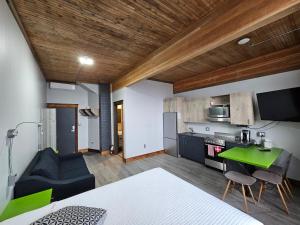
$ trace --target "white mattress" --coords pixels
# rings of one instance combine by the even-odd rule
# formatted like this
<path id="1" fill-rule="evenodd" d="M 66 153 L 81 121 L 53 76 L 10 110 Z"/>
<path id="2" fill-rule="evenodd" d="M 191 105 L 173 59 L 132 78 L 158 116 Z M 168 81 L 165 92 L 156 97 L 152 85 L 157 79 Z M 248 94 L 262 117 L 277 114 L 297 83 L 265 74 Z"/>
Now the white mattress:
<path id="1" fill-rule="evenodd" d="M 23 214 L 11 219 L 5 221 L 0 224 L 15 225 L 29 224 L 48 213 L 55 211 L 66 206 L 74 205 L 78 205 L 103 208 L 107 210 L 107 216 L 104 225 L 182 225 L 210 225 L 214 224 L 221 225 L 262 225 L 262 223 L 246 214 L 196 187 L 160 168 L 156 168 L 102 187 L 83 193 L 61 201 L 55 202 L 47 206 L 37 210 Z"/>

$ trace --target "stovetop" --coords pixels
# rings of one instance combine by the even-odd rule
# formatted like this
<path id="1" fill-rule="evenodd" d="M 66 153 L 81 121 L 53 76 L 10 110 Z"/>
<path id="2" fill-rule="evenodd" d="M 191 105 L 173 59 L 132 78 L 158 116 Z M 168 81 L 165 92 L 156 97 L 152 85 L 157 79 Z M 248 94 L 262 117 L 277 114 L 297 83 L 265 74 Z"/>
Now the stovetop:
<path id="1" fill-rule="evenodd" d="M 207 144 L 210 144 L 224 146 L 226 145 L 226 142 L 234 143 L 244 145 L 246 146 L 250 144 L 253 144 L 253 142 L 248 143 L 244 143 L 238 140 L 236 140 L 235 136 L 230 134 L 225 133 L 221 133 L 217 132 L 213 135 L 208 134 L 196 133 L 187 132 L 182 134 L 186 135 L 200 137 L 204 138 L 204 142 Z"/>
<path id="2" fill-rule="evenodd" d="M 211 144 L 216 145 L 225 146 L 225 142 L 224 138 L 213 136 L 211 137 L 206 137 L 204 138 L 204 142 L 207 144 Z"/>

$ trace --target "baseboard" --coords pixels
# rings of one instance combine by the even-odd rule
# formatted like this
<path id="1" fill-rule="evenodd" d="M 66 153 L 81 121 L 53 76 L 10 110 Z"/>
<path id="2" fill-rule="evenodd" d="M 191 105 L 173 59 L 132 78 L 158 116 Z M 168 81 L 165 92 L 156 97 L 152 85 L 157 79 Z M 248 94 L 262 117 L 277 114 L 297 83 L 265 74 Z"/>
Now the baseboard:
<path id="1" fill-rule="evenodd" d="M 137 156 L 125 159 L 124 160 L 125 163 L 131 162 L 136 160 L 140 160 L 146 158 L 152 157 L 156 155 L 165 153 L 165 150 L 160 150 L 153 152 Z"/>
<path id="2" fill-rule="evenodd" d="M 88 148 L 84 148 L 86 149 L 80 149 L 77 151 L 83 154 L 90 152 L 100 153 L 100 150 Z"/>
<path id="3" fill-rule="evenodd" d="M 78 149 L 78 153 L 79 152 L 83 154 L 88 152 L 88 148 L 84 148 L 86 149 Z"/>
<path id="4" fill-rule="evenodd" d="M 100 153 L 100 150 L 96 149 L 92 149 L 90 148 L 89 147 L 88 152 L 91 152 Z"/>
<path id="5" fill-rule="evenodd" d="M 110 156 L 111 155 L 109 150 L 102 150 L 101 153 L 102 156 Z"/>

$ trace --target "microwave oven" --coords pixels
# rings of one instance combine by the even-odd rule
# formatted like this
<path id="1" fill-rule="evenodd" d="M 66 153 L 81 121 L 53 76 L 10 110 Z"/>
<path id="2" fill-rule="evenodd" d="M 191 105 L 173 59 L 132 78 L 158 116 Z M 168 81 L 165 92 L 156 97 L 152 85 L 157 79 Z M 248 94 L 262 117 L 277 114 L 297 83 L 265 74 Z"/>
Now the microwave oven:
<path id="1" fill-rule="evenodd" d="M 208 118 L 210 121 L 223 122 L 230 122 L 230 106 L 228 105 L 212 105 L 208 110 Z"/>

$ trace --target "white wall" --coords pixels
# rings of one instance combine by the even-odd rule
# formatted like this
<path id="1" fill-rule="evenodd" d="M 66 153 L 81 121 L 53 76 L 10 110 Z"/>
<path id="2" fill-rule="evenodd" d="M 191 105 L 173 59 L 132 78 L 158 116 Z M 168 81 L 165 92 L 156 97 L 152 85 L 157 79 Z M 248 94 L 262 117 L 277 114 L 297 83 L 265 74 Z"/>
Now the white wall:
<path id="1" fill-rule="evenodd" d="M 222 95 L 235 92 L 249 91 L 253 92 L 253 98 L 255 106 L 256 119 L 256 123 L 253 127 L 259 127 L 269 122 L 270 121 L 261 121 L 259 115 L 257 104 L 256 93 L 264 92 L 295 87 L 300 87 L 300 70 L 289 72 L 242 81 L 195 90 L 178 94 L 177 96 L 193 97 L 202 96 L 213 96 Z M 298 172 L 300 168 L 300 149 L 299 145 L 300 129 L 300 123 L 286 122 L 280 122 L 278 125 L 271 129 L 265 131 L 266 133 L 266 138 L 272 140 L 274 146 L 282 147 L 293 154 L 295 158 L 292 161 L 288 175 L 292 178 L 300 180 L 300 173 Z M 209 123 L 205 124 L 188 124 L 188 127 L 194 128 L 195 132 L 212 134 L 215 132 L 221 132 L 238 134 L 242 128 L 235 126 L 217 123 Z M 259 138 L 255 137 L 258 130 L 251 130 L 252 137 L 259 141 Z M 206 126 L 210 128 L 210 132 L 205 130 Z"/>
<path id="2" fill-rule="evenodd" d="M 50 89 L 48 84 L 47 87 L 47 103 L 57 103 L 74 104 L 78 104 L 79 109 L 83 108 L 92 107 L 99 108 L 99 99 L 98 88 L 99 88 L 97 84 L 87 84 L 85 83 L 80 85 L 76 85 L 76 90 L 70 90 Z M 99 142 L 100 141 L 99 134 L 99 118 L 90 118 L 83 116 L 78 112 L 78 149 L 85 149 L 89 148 L 94 149 L 100 149 Z"/>
<path id="3" fill-rule="evenodd" d="M 45 82 L 41 72 L 18 26 L 5 1 L 0 1 L 0 108 L 0 171 L 0 213 L 11 197 L 12 191 L 7 189 L 8 169 L 8 147 L 6 141 L 6 136 L 7 130 L 15 127 L 19 123 L 23 121 L 40 121 L 41 117 L 41 109 L 45 100 Z M 13 156 L 13 168 L 19 177 L 23 172 L 38 150 L 38 130 L 36 125 L 31 124 L 27 124 L 20 127 L 18 136 L 14 139 Z"/>
<path id="4" fill-rule="evenodd" d="M 50 89 L 48 83 L 47 85 L 47 103 L 55 103 L 74 104 L 78 104 L 79 109 L 88 107 L 88 91 L 78 85 L 76 85 L 76 89 L 74 90 L 66 90 L 54 89 Z M 88 147 L 88 118 L 83 116 L 78 112 L 78 148 L 81 149 L 87 149 Z"/>
<path id="5" fill-rule="evenodd" d="M 112 103 L 120 100 L 124 100 L 124 154 L 125 158 L 128 158 L 164 149 L 163 148 L 163 102 L 164 98 L 173 96 L 173 87 L 169 84 L 149 80 L 145 80 L 126 88 L 123 88 L 112 93 Z"/>
<path id="6" fill-rule="evenodd" d="M 55 150 L 57 149 L 57 145 L 56 126 L 56 109 L 52 109 L 52 108 L 50 109 L 45 109 L 43 113 L 44 117 L 45 117 L 43 126 L 44 128 L 45 133 L 44 136 L 44 147 L 50 147 Z"/>

